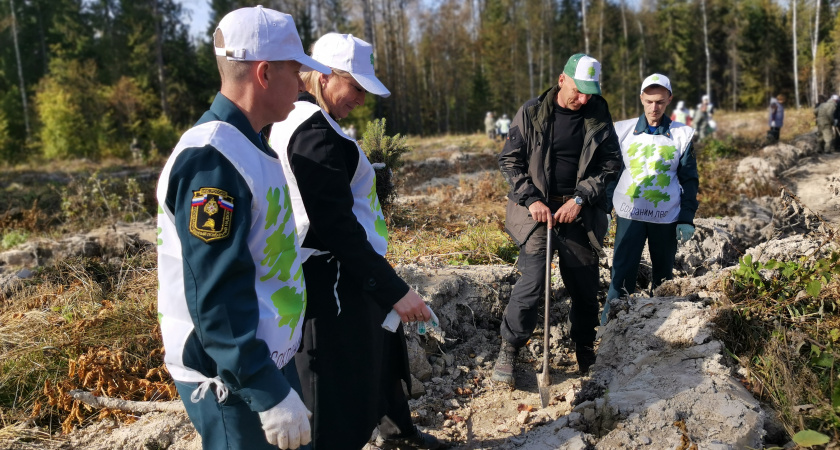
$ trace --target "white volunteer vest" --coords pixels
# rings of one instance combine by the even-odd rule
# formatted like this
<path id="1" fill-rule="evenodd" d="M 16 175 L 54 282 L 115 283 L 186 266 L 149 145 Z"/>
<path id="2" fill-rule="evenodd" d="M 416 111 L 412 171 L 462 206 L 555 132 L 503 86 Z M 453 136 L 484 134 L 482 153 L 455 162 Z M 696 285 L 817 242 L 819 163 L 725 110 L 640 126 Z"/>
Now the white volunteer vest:
<path id="1" fill-rule="evenodd" d="M 187 308 L 184 285 L 182 247 L 175 226 L 173 212 L 167 209 L 165 201 L 170 174 L 175 160 L 182 152 L 211 145 L 228 159 L 248 184 L 252 194 L 252 204 L 243 204 L 241 199 L 234 199 L 234 214 L 237 208 L 250 208 L 252 219 L 247 243 L 256 269 L 254 283 L 259 310 L 259 319 L 256 336 L 267 344 L 272 359 L 280 369 L 292 358 L 300 343 L 306 300 L 299 245 L 287 187 L 279 160 L 271 157 L 261 151 L 233 126 L 224 122 L 214 121 L 195 126 L 183 135 L 163 169 L 157 191 L 159 236 L 158 243 L 158 271 L 159 277 L 158 310 L 165 350 L 165 362 L 174 380 L 185 382 L 206 382 L 208 378 L 185 365 L 182 357 L 184 345 L 194 326 Z M 293 310 L 300 307 L 300 314 L 292 317 L 284 316 L 280 311 L 291 304 Z"/>
<path id="2" fill-rule="evenodd" d="M 274 123 L 270 137 L 270 144 L 279 154 L 285 176 L 290 187 L 291 197 L 300 242 L 303 243 L 308 232 L 310 222 L 301 198 L 296 178 L 290 167 L 288 149 L 290 139 L 301 124 L 316 114 L 322 114 L 334 130 L 343 138 L 351 142 L 359 153 L 358 163 L 350 183 L 350 187 L 354 200 L 352 212 L 366 232 L 368 240 L 376 252 L 383 256 L 387 253 L 388 231 L 376 192 L 375 172 L 367 157 L 355 141 L 344 133 L 341 128 L 328 114 L 324 114 L 319 106 L 306 101 L 298 101 L 285 121 Z M 311 255 L 325 253 L 304 246 L 302 256 L 304 261 Z"/>
<path id="3" fill-rule="evenodd" d="M 621 147 L 624 167 L 613 195 L 613 205 L 618 216 L 623 218 L 654 223 L 672 223 L 677 220 L 680 210 L 680 196 L 682 190 L 676 173 L 680 159 L 690 144 L 694 129 L 681 123 L 672 122 L 669 129 L 671 137 L 644 133 L 635 136 L 633 132 L 639 119 L 629 119 L 614 124 Z"/>

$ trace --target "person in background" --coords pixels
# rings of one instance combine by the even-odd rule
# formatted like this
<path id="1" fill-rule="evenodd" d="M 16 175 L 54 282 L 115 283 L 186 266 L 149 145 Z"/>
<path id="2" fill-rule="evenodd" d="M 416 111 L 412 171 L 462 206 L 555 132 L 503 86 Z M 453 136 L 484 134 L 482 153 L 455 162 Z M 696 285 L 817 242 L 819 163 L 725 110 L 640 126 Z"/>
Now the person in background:
<path id="1" fill-rule="evenodd" d="M 820 105 L 817 110 L 817 116 L 816 120 L 818 129 L 818 136 L 820 149 L 822 153 L 829 153 L 833 151 L 835 138 L 835 128 L 837 124 L 837 116 L 836 118 L 837 107 L 836 94 L 831 97 Z"/>
<path id="2" fill-rule="evenodd" d="M 696 159 L 692 142 L 694 130 L 685 124 L 672 121 L 663 114 L 672 98 L 671 82 L 664 74 L 652 74 L 644 80 L 641 86 L 640 99 L 645 112 L 638 118 L 617 122 L 615 126 L 621 146 L 623 166 L 617 185 L 609 188 L 616 215 L 616 234 L 610 286 L 601 319 L 602 326 L 609 320 L 610 300 L 635 292 L 638 269 L 644 245 L 647 240 L 652 266 L 652 288 L 656 288 L 665 280 L 672 279 L 677 245 L 686 243 L 694 233 L 693 219 L 698 207 L 697 195 L 699 183 Z"/>
<path id="3" fill-rule="evenodd" d="M 308 307 L 306 313 L 302 351 L 295 357 L 302 382 L 304 401 L 313 412 L 313 443 L 316 450 L 360 449 L 369 441 L 374 428 L 378 428 L 377 448 L 436 449 L 442 444 L 433 436 L 420 431 L 413 423 L 402 383 L 411 384 L 404 333 L 400 324 L 394 332 L 383 330 L 383 321 L 393 309 L 404 323 L 429 321 L 432 313 L 422 298 L 399 277 L 385 257 L 388 243 L 388 231 L 376 192 L 376 178 L 372 165 L 356 142 L 344 134 L 336 122 L 364 103 L 367 92 L 387 98 L 391 92 L 375 77 L 372 45 L 349 34 L 328 33 L 316 41 L 312 50 L 312 58 L 333 69 L 330 75 L 304 74 L 305 88 L 288 119 L 272 126 L 271 145 L 279 151 L 284 173 L 290 184 L 290 194 L 304 253 L 303 272 L 307 280 Z"/>
<path id="4" fill-rule="evenodd" d="M 769 130 L 767 136 L 770 143 L 778 142 L 780 134 L 780 129 L 782 128 L 784 121 L 784 109 L 783 104 L 785 100 L 785 96 L 781 94 L 770 99 L 770 102 L 768 116 L 768 120 Z"/>
<path id="5" fill-rule="evenodd" d="M 678 102 L 670 117 L 671 121 L 682 123 L 691 126 L 692 119 L 689 110 L 685 106 L 684 101 L 678 101 Z"/>
<path id="6" fill-rule="evenodd" d="M 485 131 L 488 138 L 495 141 L 496 137 L 496 121 L 494 116 L 492 112 L 488 111 L 486 114 L 484 121 Z"/>
<path id="7" fill-rule="evenodd" d="M 552 248 L 558 252 L 560 272 L 572 302 L 570 314 L 571 335 L 580 372 L 585 374 L 596 360 L 594 344 L 598 322 L 599 252 L 608 227 L 607 214 L 609 210 L 605 193 L 606 186 L 616 178 L 621 165 L 620 150 L 606 100 L 602 98 L 599 81 L 601 65 L 596 59 L 584 54 L 575 54 L 569 58 L 556 84 L 538 97 L 527 101 L 516 114 L 499 160 L 500 169 L 509 186 L 505 228 L 520 248 L 518 267 L 521 273 L 504 313 L 501 328 L 501 346 L 491 379 L 513 386 L 516 353 L 530 338 L 536 326 L 542 297 L 549 287 L 545 284 L 547 239 L 552 239 Z"/>
<path id="8" fill-rule="evenodd" d="M 713 106 L 708 95 L 703 95 L 701 99 L 701 103 L 698 104 L 695 110 L 693 118 L 693 126 L 699 139 L 702 140 L 713 131 L 712 122 Z"/>
<path id="9" fill-rule="evenodd" d="M 504 142 L 507 138 L 509 132 L 511 121 L 506 114 L 503 114 L 501 118 L 497 120 L 496 125 L 501 140 Z"/>
<path id="10" fill-rule="evenodd" d="M 222 86 L 208 111 L 183 135 L 163 168 L 157 189 L 159 238 L 158 243 L 158 306 L 160 327 L 166 352 L 164 361 L 205 449 L 244 449 L 297 448 L 310 442 L 309 412 L 299 396 L 300 386 L 293 358 L 300 344 L 306 303 L 305 282 L 301 274 L 300 250 L 289 200 L 281 194 L 289 190 L 277 154 L 268 146 L 259 130 L 287 117 L 303 84 L 299 72 L 314 69 L 328 74 L 330 70 L 305 54 L 291 15 L 259 7 L 237 9 L 223 17 L 213 35 L 216 58 Z"/>

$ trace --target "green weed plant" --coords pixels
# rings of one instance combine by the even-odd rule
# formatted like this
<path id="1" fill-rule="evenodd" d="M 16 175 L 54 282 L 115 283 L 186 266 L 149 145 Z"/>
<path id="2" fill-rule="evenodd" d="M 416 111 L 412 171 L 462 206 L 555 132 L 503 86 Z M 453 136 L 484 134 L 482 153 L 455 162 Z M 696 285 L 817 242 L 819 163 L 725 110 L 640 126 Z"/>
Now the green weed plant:
<path id="1" fill-rule="evenodd" d="M 22 230 L 9 230 L 11 231 L 4 232 L 2 236 L 2 240 L 0 242 L 0 247 L 5 250 L 5 249 L 9 249 L 23 243 L 28 239 L 29 235 L 28 231 Z"/>
<path id="2" fill-rule="evenodd" d="M 840 253 L 834 252 L 825 258 L 804 258 L 794 261 L 757 261 L 746 254 L 731 275 L 725 292 L 733 304 L 720 310 L 717 321 L 723 331 L 721 337 L 731 354 L 751 373 L 745 384 L 759 397 L 770 401 L 781 414 L 782 420 L 790 435 L 796 436 L 796 430 L 814 432 L 799 434 L 800 445 L 822 439 L 818 436 L 827 433 L 838 439 L 837 432 L 840 427 L 840 297 Z M 804 409 L 799 405 L 814 405 Z"/>
<path id="3" fill-rule="evenodd" d="M 60 188 L 62 219 L 68 227 L 88 230 L 100 226 L 118 221 L 132 222 L 150 218 L 155 204 L 149 204 L 149 199 L 142 185 L 134 178 L 123 179 L 115 177 L 102 177 L 99 172 L 94 172 L 86 178 L 75 178 L 66 186 Z"/>

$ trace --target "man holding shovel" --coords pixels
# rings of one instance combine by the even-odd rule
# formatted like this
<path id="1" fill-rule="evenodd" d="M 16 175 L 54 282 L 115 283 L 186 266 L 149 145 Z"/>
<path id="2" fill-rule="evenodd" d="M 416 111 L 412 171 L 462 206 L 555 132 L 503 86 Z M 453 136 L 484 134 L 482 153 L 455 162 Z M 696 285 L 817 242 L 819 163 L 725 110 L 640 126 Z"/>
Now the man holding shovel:
<path id="1" fill-rule="evenodd" d="M 506 230 L 521 248 L 518 263 L 522 276 L 514 288 L 501 325 L 502 342 L 492 379 L 513 386 L 515 356 L 534 331 L 538 318 L 540 301 L 547 289 L 546 272 L 549 268 L 546 247 L 548 243 L 557 250 L 562 280 L 573 302 L 570 314 L 571 328 L 579 370 L 584 374 L 595 361 L 594 344 L 598 322 L 598 257 L 601 243 L 608 229 L 605 187 L 616 178 L 621 165 L 620 150 L 607 103 L 600 95 L 600 63 L 589 55 L 577 54 L 569 58 L 557 84 L 538 97 L 525 103 L 516 114 L 499 160 L 501 171 L 510 185 L 507 207 Z"/>

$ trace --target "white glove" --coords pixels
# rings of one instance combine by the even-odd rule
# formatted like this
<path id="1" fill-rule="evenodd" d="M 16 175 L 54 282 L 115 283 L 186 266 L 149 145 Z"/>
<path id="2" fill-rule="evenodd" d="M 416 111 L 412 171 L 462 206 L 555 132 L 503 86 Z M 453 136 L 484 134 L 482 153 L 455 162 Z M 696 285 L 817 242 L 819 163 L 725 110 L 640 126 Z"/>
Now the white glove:
<path id="1" fill-rule="evenodd" d="M 258 413 L 269 444 L 276 445 L 281 449 L 294 449 L 307 444 L 311 441 L 311 432 L 309 418 L 313 415 L 304 405 L 296 391 L 290 390 L 288 395 L 279 403 L 268 410 Z"/>

